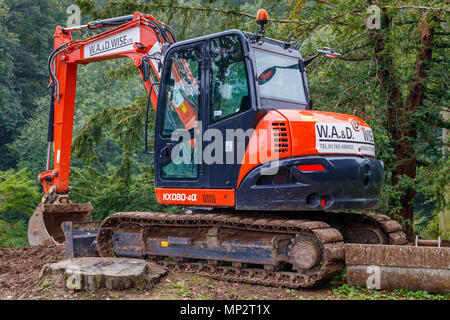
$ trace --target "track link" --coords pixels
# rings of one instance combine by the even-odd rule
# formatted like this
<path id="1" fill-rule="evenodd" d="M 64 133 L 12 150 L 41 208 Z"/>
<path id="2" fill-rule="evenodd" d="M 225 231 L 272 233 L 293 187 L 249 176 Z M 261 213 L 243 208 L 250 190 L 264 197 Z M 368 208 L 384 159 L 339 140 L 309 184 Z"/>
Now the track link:
<path id="1" fill-rule="evenodd" d="M 151 256 L 161 264 L 171 268 L 188 272 L 192 272 L 220 280 L 289 288 L 303 288 L 316 286 L 338 274 L 343 270 L 345 250 L 342 234 L 325 222 L 306 219 L 290 219 L 275 217 L 267 218 L 254 214 L 238 214 L 229 213 L 207 214 L 173 214 L 149 212 L 125 212 L 114 214 L 103 221 L 97 238 L 97 248 L 100 256 L 113 256 L 113 236 L 115 231 L 122 230 L 146 233 L 153 227 L 193 227 L 220 228 L 238 230 L 242 233 L 255 231 L 285 235 L 292 235 L 290 246 L 294 246 L 298 237 L 307 237 L 316 243 L 320 248 L 320 260 L 314 267 L 305 270 L 293 263 L 292 271 L 280 271 L 262 266 L 258 268 L 251 268 L 239 263 L 233 263 L 233 266 L 228 266 L 222 261 L 209 261 L 177 258 L 171 261 L 161 260 L 166 257 L 158 256 Z"/>
<path id="2" fill-rule="evenodd" d="M 313 219 L 323 221 L 329 224 L 343 233 L 345 242 L 375 244 L 404 245 L 409 242 L 400 223 L 386 215 L 371 213 L 355 213 L 339 212 L 337 213 L 329 213 L 325 214 L 321 213 L 314 213 L 307 216 L 309 219 Z M 362 240 L 360 241 L 351 241 L 345 238 L 346 231 L 363 226 L 362 227 L 363 229 L 372 230 L 379 235 L 378 242 L 370 242 Z"/>

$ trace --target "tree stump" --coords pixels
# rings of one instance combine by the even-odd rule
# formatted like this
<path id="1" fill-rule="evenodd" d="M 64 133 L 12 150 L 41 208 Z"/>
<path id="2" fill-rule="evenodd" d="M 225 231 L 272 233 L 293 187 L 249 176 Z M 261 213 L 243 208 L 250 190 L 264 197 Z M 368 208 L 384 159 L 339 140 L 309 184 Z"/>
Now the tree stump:
<path id="1" fill-rule="evenodd" d="M 109 290 L 123 290 L 131 288 L 142 290 L 150 289 L 159 279 L 167 273 L 167 269 L 161 267 L 155 264 L 141 260 L 136 259 L 116 258 L 85 257 L 81 258 L 74 258 L 50 264 L 44 265 L 41 271 L 40 277 L 50 274 L 63 273 L 67 288 L 74 290 L 84 290 L 92 292 L 104 287 Z"/>

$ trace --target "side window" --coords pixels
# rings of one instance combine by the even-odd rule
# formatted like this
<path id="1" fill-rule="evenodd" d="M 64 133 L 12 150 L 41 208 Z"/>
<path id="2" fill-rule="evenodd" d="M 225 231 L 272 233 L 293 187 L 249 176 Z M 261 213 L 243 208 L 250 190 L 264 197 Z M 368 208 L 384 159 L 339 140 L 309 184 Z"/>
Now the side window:
<path id="1" fill-rule="evenodd" d="M 215 122 L 237 113 L 250 109 L 250 102 L 248 84 L 243 51 L 240 39 L 236 36 L 228 36 L 226 37 L 218 38 L 211 41 L 211 81 L 210 86 L 211 90 L 210 95 L 210 118 L 212 122 Z"/>
<path id="2" fill-rule="evenodd" d="M 195 123 L 198 119 L 198 113 L 200 101 L 200 75 L 201 71 L 200 64 L 202 59 L 201 48 L 195 47 L 177 51 L 170 55 L 168 68 L 166 70 L 166 74 L 165 79 L 166 83 L 164 95 L 164 106 L 163 123 L 161 135 L 164 137 L 170 137 L 173 131 L 177 129 L 184 129 L 188 130 L 193 128 Z"/>
<path id="3" fill-rule="evenodd" d="M 164 75 L 165 88 L 162 96 L 164 100 L 163 105 L 163 114 L 161 136 L 165 138 L 170 138 L 173 132 L 178 129 L 183 129 L 188 130 L 193 129 L 198 118 L 201 95 L 201 71 L 202 51 L 200 47 L 195 47 L 180 50 L 175 52 L 168 57 L 168 64 Z M 184 142 L 172 149 L 176 154 L 170 154 L 170 162 L 161 167 L 160 175 L 164 179 L 194 179 L 198 177 L 198 166 L 194 161 L 194 155 L 193 140 Z"/>

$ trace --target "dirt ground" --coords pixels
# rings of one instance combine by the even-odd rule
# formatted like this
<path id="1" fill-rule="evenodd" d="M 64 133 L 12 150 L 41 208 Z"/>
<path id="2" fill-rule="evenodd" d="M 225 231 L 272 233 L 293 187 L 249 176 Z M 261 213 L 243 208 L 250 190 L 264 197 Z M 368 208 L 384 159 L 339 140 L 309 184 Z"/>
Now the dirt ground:
<path id="1" fill-rule="evenodd" d="M 337 299 L 333 294 L 331 288 L 324 287 L 311 290 L 291 290 L 283 288 L 276 288 L 225 282 L 215 280 L 193 274 L 171 271 L 157 284 L 152 289 L 145 291 L 138 291 L 134 289 L 119 291 L 100 290 L 94 293 L 90 293 L 82 291 L 76 292 L 66 288 L 62 274 L 49 275 L 39 279 L 40 270 L 44 264 L 56 262 L 63 259 L 64 251 L 64 246 L 54 246 L 52 247 L 6 248 L 0 248 L 0 299 L 5 300 L 38 299 L 125 299 L 157 299 L 161 300 L 180 299 L 218 299 L 222 300 L 235 299 Z"/>

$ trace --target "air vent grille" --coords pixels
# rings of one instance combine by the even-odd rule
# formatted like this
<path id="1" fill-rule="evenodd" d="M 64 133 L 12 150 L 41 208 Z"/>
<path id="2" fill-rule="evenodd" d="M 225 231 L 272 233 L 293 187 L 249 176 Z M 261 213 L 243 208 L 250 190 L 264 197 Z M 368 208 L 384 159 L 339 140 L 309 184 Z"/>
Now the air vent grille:
<path id="1" fill-rule="evenodd" d="M 289 145 L 290 145 L 288 129 L 286 122 L 273 122 L 272 124 L 274 143 L 274 147 L 275 153 L 279 153 L 283 154 L 289 152 Z"/>
<path id="2" fill-rule="evenodd" d="M 203 201 L 203 203 L 210 204 L 214 204 L 216 203 L 216 199 L 214 194 L 204 194 L 202 195 Z"/>

